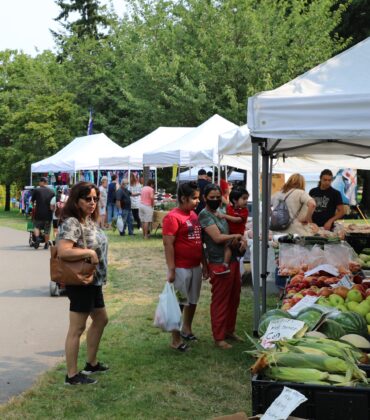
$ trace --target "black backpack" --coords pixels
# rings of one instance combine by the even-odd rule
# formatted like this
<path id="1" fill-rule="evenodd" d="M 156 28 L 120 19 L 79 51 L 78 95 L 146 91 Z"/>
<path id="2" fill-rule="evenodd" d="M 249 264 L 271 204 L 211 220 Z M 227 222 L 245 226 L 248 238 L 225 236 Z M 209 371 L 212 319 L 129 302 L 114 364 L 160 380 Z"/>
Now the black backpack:
<path id="1" fill-rule="evenodd" d="M 294 190 L 293 190 L 287 194 L 284 199 L 279 199 L 278 203 L 273 209 L 271 213 L 270 220 L 270 230 L 275 231 L 283 231 L 287 229 L 292 223 L 293 219 L 291 219 L 288 207 L 286 203 L 286 200 L 288 197 Z"/>

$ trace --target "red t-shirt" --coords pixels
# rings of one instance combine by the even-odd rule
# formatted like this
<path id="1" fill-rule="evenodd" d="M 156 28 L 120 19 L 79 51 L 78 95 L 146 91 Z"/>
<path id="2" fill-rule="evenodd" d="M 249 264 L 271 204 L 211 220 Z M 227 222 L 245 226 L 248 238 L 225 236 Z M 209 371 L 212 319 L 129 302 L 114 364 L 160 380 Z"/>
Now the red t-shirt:
<path id="1" fill-rule="evenodd" d="M 236 223 L 228 221 L 229 229 L 230 234 L 239 234 L 243 235 L 245 231 L 245 225 L 247 221 L 248 217 L 248 209 L 246 208 L 236 208 L 229 204 L 226 208 L 226 214 L 235 217 L 239 217 L 243 218 L 241 223 Z"/>
<path id="2" fill-rule="evenodd" d="M 176 237 L 174 245 L 175 255 L 175 266 L 179 268 L 190 268 L 199 266 L 202 258 L 201 226 L 199 225 L 198 217 L 194 211 L 187 213 L 177 208 L 172 210 L 164 217 L 162 227 L 162 234 Z"/>

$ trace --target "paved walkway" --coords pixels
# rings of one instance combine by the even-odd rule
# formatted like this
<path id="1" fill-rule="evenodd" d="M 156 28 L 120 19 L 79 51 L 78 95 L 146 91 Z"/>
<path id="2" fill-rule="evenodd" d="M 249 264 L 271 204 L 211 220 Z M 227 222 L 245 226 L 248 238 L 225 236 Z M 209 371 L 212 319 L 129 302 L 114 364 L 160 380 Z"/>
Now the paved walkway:
<path id="1" fill-rule="evenodd" d="M 8 228 L 0 227 L 0 404 L 5 402 L 12 396 L 17 395 L 31 386 L 39 374 L 45 371 L 60 361 L 64 351 L 64 341 L 68 324 L 68 310 L 69 305 L 67 297 L 49 297 L 49 252 L 41 247 L 37 250 L 28 246 L 29 233 Z"/>

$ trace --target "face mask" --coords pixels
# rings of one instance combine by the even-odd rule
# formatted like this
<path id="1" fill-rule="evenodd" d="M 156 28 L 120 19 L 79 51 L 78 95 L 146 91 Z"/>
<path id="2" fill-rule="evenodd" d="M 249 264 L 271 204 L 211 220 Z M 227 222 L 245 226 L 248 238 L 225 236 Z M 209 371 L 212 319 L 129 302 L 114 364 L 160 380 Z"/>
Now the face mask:
<path id="1" fill-rule="evenodd" d="M 217 210 L 221 203 L 221 201 L 220 199 L 212 200 L 208 200 L 207 198 L 206 202 L 209 208 L 214 211 L 215 210 Z"/>

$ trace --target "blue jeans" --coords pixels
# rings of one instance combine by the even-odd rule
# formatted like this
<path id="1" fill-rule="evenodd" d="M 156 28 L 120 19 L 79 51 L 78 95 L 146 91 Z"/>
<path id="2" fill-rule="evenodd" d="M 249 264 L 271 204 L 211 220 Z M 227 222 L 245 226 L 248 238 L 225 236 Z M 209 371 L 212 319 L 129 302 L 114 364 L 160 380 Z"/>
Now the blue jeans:
<path id="1" fill-rule="evenodd" d="M 122 218 L 124 225 L 123 231 L 122 234 L 125 234 L 126 227 L 127 225 L 128 230 L 128 234 L 131 235 L 133 234 L 133 218 L 131 209 L 129 210 L 122 209 Z"/>
<path id="2" fill-rule="evenodd" d="M 112 220 L 117 218 L 118 210 L 115 203 L 108 203 L 107 206 L 107 218 L 109 224 L 110 222 L 111 224 Z"/>

